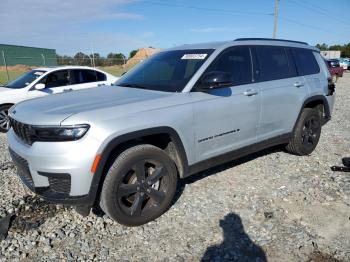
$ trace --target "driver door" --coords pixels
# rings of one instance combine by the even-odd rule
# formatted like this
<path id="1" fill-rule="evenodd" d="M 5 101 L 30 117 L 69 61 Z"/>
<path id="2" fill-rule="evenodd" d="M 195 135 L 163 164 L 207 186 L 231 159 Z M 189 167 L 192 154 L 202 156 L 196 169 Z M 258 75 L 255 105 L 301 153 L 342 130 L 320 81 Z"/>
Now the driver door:
<path id="1" fill-rule="evenodd" d="M 34 86 L 28 93 L 27 97 L 28 99 L 54 94 L 70 91 L 73 91 L 69 88 L 70 82 L 71 84 L 70 77 L 70 71 L 68 70 L 58 70 L 60 71 L 55 71 L 51 73 L 50 73 L 36 84 L 40 83 L 45 84 L 45 88 L 42 90 L 36 90 Z"/>
<path id="2" fill-rule="evenodd" d="M 203 92 L 191 92 L 194 103 L 194 115 L 195 141 L 198 162 L 256 143 L 260 108 L 259 105 L 259 90 L 253 79 L 252 53 L 249 46 L 240 46 L 227 49 L 220 54 L 207 69 L 206 73 L 214 71 L 226 72 L 231 74 L 233 83 L 231 86 L 214 89 Z"/>

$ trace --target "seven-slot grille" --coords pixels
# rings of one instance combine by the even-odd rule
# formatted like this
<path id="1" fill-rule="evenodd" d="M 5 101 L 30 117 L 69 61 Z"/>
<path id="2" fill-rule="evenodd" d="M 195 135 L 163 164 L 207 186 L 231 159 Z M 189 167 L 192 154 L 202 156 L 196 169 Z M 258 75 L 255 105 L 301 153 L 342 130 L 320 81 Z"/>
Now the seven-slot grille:
<path id="1" fill-rule="evenodd" d="M 29 145 L 32 145 L 34 141 L 33 140 L 32 129 L 30 125 L 24 124 L 15 120 L 12 118 L 10 118 L 10 124 L 14 131 L 17 137 L 23 141 L 25 143 Z"/>

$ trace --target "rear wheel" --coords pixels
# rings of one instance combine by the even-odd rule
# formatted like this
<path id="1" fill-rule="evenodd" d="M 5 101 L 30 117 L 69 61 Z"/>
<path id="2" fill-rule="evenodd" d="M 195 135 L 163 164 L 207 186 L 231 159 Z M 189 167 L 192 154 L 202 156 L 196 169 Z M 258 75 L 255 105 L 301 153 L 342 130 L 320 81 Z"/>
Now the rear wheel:
<path id="1" fill-rule="evenodd" d="M 316 147 L 318 143 L 320 137 L 321 131 L 321 116 L 319 111 L 315 108 L 304 108 L 300 115 L 294 131 L 288 145 L 287 146 L 287 150 L 291 153 L 298 155 L 308 155 L 312 153 Z"/>
<path id="2" fill-rule="evenodd" d="M 169 207 L 176 191 L 177 183 L 177 172 L 175 164 L 167 154 L 163 150 L 151 145 L 139 145 L 126 150 L 118 156 L 109 170 L 103 185 L 101 196 L 101 207 L 106 214 L 113 219 L 122 224 L 130 226 L 136 226 L 144 224 L 157 218 L 163 214 Z"/>
<path id="3" fill-rule="evenodd" d="M 10 126 L 9 115 L 8 117 L 9 110 L 11 106 L 7 105 L 3 105 L 5 106 L 0 106 L 0 132 L 6 133 L 9 130 Z"/>

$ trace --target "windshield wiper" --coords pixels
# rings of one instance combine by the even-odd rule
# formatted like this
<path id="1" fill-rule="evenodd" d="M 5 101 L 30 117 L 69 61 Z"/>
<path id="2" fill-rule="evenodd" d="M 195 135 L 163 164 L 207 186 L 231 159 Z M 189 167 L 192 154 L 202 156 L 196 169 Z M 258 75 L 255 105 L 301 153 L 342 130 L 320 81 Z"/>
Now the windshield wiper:
<path id="1" fill-rule="evenodd" d="M 128 87 L 135 88 L 144 89 L 148 89 L 148 87 L 139 85 L 137 84 L 121 84 L 118 86 Z"/>

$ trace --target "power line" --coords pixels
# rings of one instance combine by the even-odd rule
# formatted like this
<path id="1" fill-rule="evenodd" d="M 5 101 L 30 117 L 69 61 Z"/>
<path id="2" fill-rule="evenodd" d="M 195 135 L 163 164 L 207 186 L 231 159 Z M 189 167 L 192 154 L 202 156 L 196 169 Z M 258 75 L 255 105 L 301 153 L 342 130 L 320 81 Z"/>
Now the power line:
<path id="1" fill-rule="evenodd" d="M 150 4 L 166 6 L 173 7 L 183 8 L 199 10 L 206 11 L 215 12 L 219 12 L 232 13 L 244 15 L 255 15 L 266 16 L 270 16 L 271 14 L 255 12 L 247 11 L 228 10 L 226 9 L 208 8 L 196 6 L 188 5 L 183 5 L 168 3 L 160 2 L 156 1 L 142 0 L 138 1 L 140 2 Z"/>
<path id="2" fill-rule="evenodd" d="M 289 0 L 294 4 L 300 6 L 311 11 L 315 13 L 317 13 L 330 18 L 333 20 L 340 22 L 343 24 L 348 24 L 349 22 L 350 21 L 343 20 L 329 14 L 329 11 L 320 7 L 318 7 L 313 4 L 307 2 L 303 2 L 296 0 Z"/>
<path id="3" fill-rule="evenodd" d="M 275 14 L 273 13 L 262 13 L 246 11 L 241 11 L 226 9 L 208 8 L 204 7 L 184 5 L 168 3 L 161 2 L 149 0 L 139 0 L 139 2 L 156 5 L 172 7 L 191 9 L 206 11 L 231 13 L 242 15 L 250 15 L 267 16 L 271 16 Z M 321 31 L 326 32 L 330 34 L 337 35 L 341 35 L 331 31 L 329 31 L 323 28 L 303 23 L 300 22 L 286 17 L 278 17 L 282 20 L 302 26 L 312 28 L 312 29 Z"/>
<path id="4" fill-rule="evenodd" d="M 291 19 L 284 17 L 280 17 L 280 19 L 286 21 L 286 22 L 290 22 L 298 25 L 311 28 L 317 30 L 325 32 L 331 34 L 336 34 L 340 36 L 340 35 L 343 36 L 342 34 L 339 34 L 332 31 L 327 30 L 323 28 L 319 27 L 306 24 L 303 23 L 296 20 Z"/>

